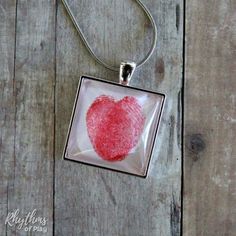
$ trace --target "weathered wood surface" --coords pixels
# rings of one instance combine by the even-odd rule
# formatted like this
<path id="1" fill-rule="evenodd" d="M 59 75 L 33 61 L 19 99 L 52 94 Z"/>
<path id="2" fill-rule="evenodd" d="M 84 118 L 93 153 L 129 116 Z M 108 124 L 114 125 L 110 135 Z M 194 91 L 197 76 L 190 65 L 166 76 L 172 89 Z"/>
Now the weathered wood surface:
<path id="1" fill-rule="evenodd" d="M 89 74 L 106 79 L 117 80 L 117 75 L 96 64 L 84 47 L 60 2 L 52 1 L 0 0 L 0 139 L 0 235 L 35 235 L 5 225 L 5 220 L 8 213 L 18 208 L 23 215 L 34 209 L 38 209 L 38 215 L 48 218 L 46 235 L 86 235 L 180 235 L 181 205 L 181 106 L 183 11 L 182 1 L 174 0 L 160 1 L 148 0 L 144 1 L 153 13 L 158 26 L 158 45 L 155 53 L 147 65 L 137 71 L 132 82 L 136 86 L 167 93 L 167 103 L 149 177 L 145 180 L 113 172 L 62 161 L 61 157 L 73 102 L 80 74 Z M 235 77 L 236 1 L 203 1 L 189 0 L 186 5 L 186 37 L 184 145 L 184 200 L 183 235 L 235 235 L 236 215 L 235 208 L 236 196 L 235 149 L 236 117 L 235 100 L 236 82 Z M 111 63 L 119 63 L 121 59 L 139 59 L 148 50 L 151 38 L 150 25 L 134 1 L 121 0 L 87 1 L 69 0 L 82 28 L 97 54 Z"/>
<path id="2" fill-rule="evenodd" d="M 19 208 L 20 216 L 24 216 L 29 212 L 37 208 L 37 216 L 46 217 L 48 221 L 47 223 L 48 235 L 52 235 L 53 225 L 53 175 L 54 159 L 53 155 L 54 139 L 54 98 L 55 64 L 55 2 L 43 0 L 25 1 L 24 0 L 12 1 L 5 0 L 0 2 L 1 26 L 0 30 L 1 34 L 1 61 L 0 65 L 1 71 L 1 101 L 1 171 L 1 186 L 0 190 L 1 208 L 1 230 L 0 235 L 37 235 L 37 233 L 27 233 L 23 230 L 18 230 L 15 226 L 4 225 L 7 214 Z"/>
<path id="3" fill-rule="evenodd" d="M 14 86 L 13 80 L 14 76 L 14 56 L 15 34 L 16 3 L 13 1 L 4 0 L 6 1 L 1 1 L 0 8 L 0 54 L 1 52 L 0 61 L 0 130 L 1 128 L 0 135 L 0 192 L 0 234 L 5 236 L 7 230 L 4 223 L 8 210 L 8 201 L 9 191 L 11 191 L 12 182 L 11 181 L 13 174 L 11 170 L 15 169 L 14 168 L 14 142 L 15 110 L 15 106 L 13 86 Z"/>
<path id="4" fill-rule="evenodd" d="M 110 80 L 117 81 L 119 75 L 105 69 L 94 61 L 88 53 L 75 30 L 61 3 L 59 2 L 57 18 L 56 80 L 56 95 L 55 180 L 55 235 L 98 235 L 157 236 L 180 235 L 181 201 L 181 99 L 182 61 L 182 33 L 183 23 L 182 18 L 183 10 L 182 1 L 174 0 L 161 1 L 151 0 L 144 1 L 151 10 L 157 23 L 158 31 L 158 43 L 156 51 L 148 63 L 135 74 L 132 84 L 136 86 L 162 92 L 167 94 L 167 102 L 160 131 L 160 135 L 157 140 L 152 166 L 149 176 L 146 180 L 118 173 L 61 160 L 63 149 L 77 85 L 82 74 L 86 74 Z M 88 40 L 97 54 L 108 62 L 119 64 L 121 60 L 126 59 L 136 60 L 142 58 L 149 48 L 151 40 L 151 27 L 143 13 L 134 1 L 121 0 L 85 1 L 70 0 L 69 3 L 73 10 L 76 17 Z"/>
<path id="5" fill-rule="evenodd" d="M 0 90 L 1 94 L 0 107 L 1 136 L 0 143 L 0 235 L 37 235 L 4 225 L 7 214 L 18 208 L 22 217 L 37 208 L 37 216 L 47 217 L 47 235 L 75 235 L 149 235 L 180 235 L 181 205 L 181 108 L 182 63 L 183 7 L 181 0 L 154 1 L 154 0 L 144 1 L 150 9 L 156 20 L 158 29 L 158 43 L 156 51 L 148 63 L 135 74 L 132 84 L 136 86 L 162 92 L 167 94 L 167 102 L 148 178 L 143 179 L 61 160 L 64 143 L 76 90 L 80 75 L 87 74 L 115 81 L 119 76 L 96 64 L 86 50 L 60 2 L 43 0 L 19 1 L 0 0 L 0 51 Z M 119 64 L 122 59 L 141 59 L 149 48 L 152 35 L 150 25 L 142 12 L 134 1 L 121 0 L 81 1 L 71 0 L 70 3 L 83 30 L 92 46 L 100 56 L 110 63 Z"/>
<path id="6" fill-rule="evenodd" d="M 186 14 L 187 19 L 186 24 L 186 56 L 185 89 L 184 132 L 185 142 L 184 171 L 184 202 L 183 229 L 184 235 L 199 236 L 199 235 L 216 236 L 221 236 L 223 235 L 232 236 L 236 235 L 236 140 L 236 23 L 236 1 L 223 1 L 217 0 L 215 1 L 191 0 L 187 2 Z"/>

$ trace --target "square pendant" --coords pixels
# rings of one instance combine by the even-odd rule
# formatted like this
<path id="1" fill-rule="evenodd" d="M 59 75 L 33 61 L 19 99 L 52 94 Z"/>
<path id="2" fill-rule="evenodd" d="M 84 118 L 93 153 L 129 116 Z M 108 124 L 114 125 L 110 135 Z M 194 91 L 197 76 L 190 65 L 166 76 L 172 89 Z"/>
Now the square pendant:
<path id="1" fill-rule="evenodd" d="M 78 88 L 71 119 L 64 151 L 64 159 L 113 170 L 142 177 L 146 177 L 160 121 L 166 95 L 158 93 L 115 83 L 99 79 L 86 76 L 82 76 Z"/>

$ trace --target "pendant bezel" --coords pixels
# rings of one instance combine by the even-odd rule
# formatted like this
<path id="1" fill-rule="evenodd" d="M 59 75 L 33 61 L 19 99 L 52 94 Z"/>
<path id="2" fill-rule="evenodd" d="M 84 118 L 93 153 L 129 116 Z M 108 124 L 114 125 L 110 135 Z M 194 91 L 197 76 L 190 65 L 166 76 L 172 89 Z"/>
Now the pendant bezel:
<path id="1" fill-rule="evenodd" d="M 100 168 L 114 171 L 140 177 L 142 178 L 146 178 L 148 176 L 148 172 L 150 168 L 150 163 L 152 158 L 153 152 L 154 147 L 158 131 L 160 126 L 160 122 L 163 114 L 163 111 L 166 99 L 166 95 L 162 93 L 152 91 L 134 87 L 125 85 L 102 79 L 85 75 L 84 75 L 80 77 L 80 78 L 78 86 L 71 116 L 69 126 L 67 133 L 66 140 L 63 153 L 63 160 L 65 160 L 75 162 L 86 165 Z M 151 145 L 149 157 L 146 157 L 148 160 L 145 173 L 144 175 L 137 174 L 126 171 L 115 169 L 108 167 L 78 160 L 74 160 L 67 157 L 67 149 L 70 136 L 73 122 L 75 117 L 75 113 L 78 102 L 79 96 L 83 82 L 84 80 L 88 80 L 100 82 L 120 87 L 124 87 L 129 89 L 143 92 L 157 95 L 162 97 L 161 107 L 159 112 L 158 119 L 156 122 L 155 129 Z"/>

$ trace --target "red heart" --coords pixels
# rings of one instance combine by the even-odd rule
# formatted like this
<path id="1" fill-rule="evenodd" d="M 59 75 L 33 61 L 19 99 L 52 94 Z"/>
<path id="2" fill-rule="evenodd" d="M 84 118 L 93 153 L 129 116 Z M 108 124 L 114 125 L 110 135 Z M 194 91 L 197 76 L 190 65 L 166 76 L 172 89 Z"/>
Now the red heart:
<path id="1" fill-rule="evenodd" d="M 95 150 L 100 157 L 105 160 L 110 161 L 120 161 L 124 159 L 129 153 L 131 149 L 137 145 L 139 139 L 143 129 L 145 118 L 142 112 L 141 107 L 138 103 L 137 99 L 128 95 L 121 100 L 117 101 L 112 97 L 103 95 L 96 98 L 89 108 L 87 112 L 86 119 L 88 134 L 92 144 Z"/>

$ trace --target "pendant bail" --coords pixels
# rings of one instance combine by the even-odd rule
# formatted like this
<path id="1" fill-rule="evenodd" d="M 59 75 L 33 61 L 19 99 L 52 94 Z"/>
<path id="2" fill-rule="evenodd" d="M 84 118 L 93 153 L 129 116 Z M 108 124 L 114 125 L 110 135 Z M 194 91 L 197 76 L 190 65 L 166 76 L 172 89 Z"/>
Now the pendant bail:
<path id="1" fill-rule="evenodd" d="M 136 67 L 136 63 L 132 62 L 121 62 L 120 68 L 119 81 L 120 84 L 128 86 L 132 76 Z"/>

